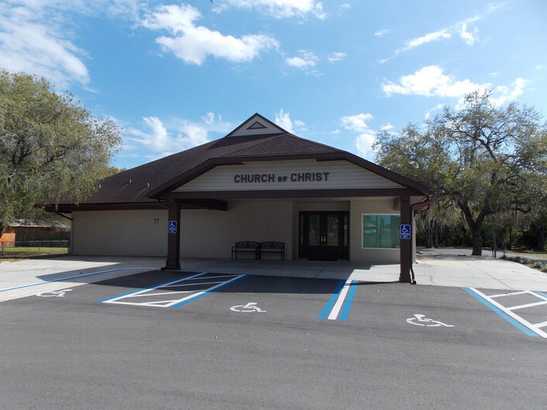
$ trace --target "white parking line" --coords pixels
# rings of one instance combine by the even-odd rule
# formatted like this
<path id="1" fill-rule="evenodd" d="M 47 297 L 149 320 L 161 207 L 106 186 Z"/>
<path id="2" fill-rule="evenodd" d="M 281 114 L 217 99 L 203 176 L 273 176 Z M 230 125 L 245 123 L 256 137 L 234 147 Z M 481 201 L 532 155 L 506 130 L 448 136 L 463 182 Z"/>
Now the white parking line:
<path id="1" fill-rule="evenodd" d="M 541 302 L 537 302 L 520 305 L 516 306 L 506 308 L 512 311 L 526 308 L 531 307 L 533 307 L 547 304 L 547 301 L 543 301 Z"/>
<path id="2" fill-rule="evenodd" d="M 218 288 L 247 275 L 238 275 L 232 274 L 208 276 L 209 272 L 203 272 L 191 276 L 162 284 L 149 288 L 117 296 L 103 301 L 103 303 L 112 304 L 157 307 L 167 308 L 187 303 L 189 301 L 204 295 L 208 292 Z M 173 295 L 173 298 L 163 300 L 139 301 L 129 299 L 161 296 Z M 215 285 L 205 288 L 193 288 L 197 286 L 203 287 L 205 285 Z M 183 288 L 185 286 L 186 290 L 170 290 L 174 288 Z M 205 281 L 193 282 L 190 281 L 196 279 L 202 279 Z M 149 293 L 155 290 L 163 290 L 159 292 Z M 214 281 L 209 281 L 213 278 L 219 279 Z M 181 294 L 190 294 L 182 297 Z"/>
<path id="3" fill-rule="evenodd" d="M 191 300 L 196 299 L 208 293 L 209 292 L 226 285 L 230 283 L 246 276 L 246 274 L 242 274 L 237 276 L 236 276 L 226 281 L 218 283 L 218 284 L 207 289 L 203 290 L 181 299 L 170 305 L 170 306 L 174 306 L 175 305 L 179 306 L 183 305 L 187 303 Z"/>
<path id="4" fill-rule="evenodd" d="M 149 293 L 151 294 L 147 293 L 135 295 L 131 296 L 133 297 L 147 297 L 151 296 L 170 295 L 180 293 L 190 293 L 194 292 L 190 290 L 188 291 L 171 291 L 167 292 Z"/>
<path id="5" fill-rule="evenodd" d="M 198 286 L 210 284 L 217 284 L 223 281 L 213 281 L 211 282 L 195 282 L 182 284 L 171 286 L 161 286 L 167 288 L 167 287 L 171 288 L 172 287 L 179 287 Z M 231 277 L 226 277 L 229 278 Z"/>
<path id="6" fill-rule="evenodd" d="M 110 303 L 131 304 L 128 302 L 119 302 L 119 300 L 133 297 L 137 295 L 140 295 L 146 292 L 160 288 L 163 288 L 181 282 L 189 280 L 193 278 L 199 277 L 207 274 L 207 272 L 203 272 L 184 278 L 158 285 L 150 288 L 144 289 L 127 294 L 124 294 L 102 302 L 105 303 Z"/>
<path id="7" fill-rule="evenodd" d="M 338 296 L 338 297 L 329 315 L 328 316 L 328 320 L 336 320 L 342 307 L 350 288 L 352 280 L 348 279 L 344 284 L 344 285 Z"/>
<path id="8" fill-rule="evenodd" d="M 508 316 L 512 319 L 532 332 L 531 335 L 535 334 L 543 338 L 547 338 L 547 333 L 541 329 L 542 326 L 532 323 L 520 316 L 515 313 L 509 308 L 502 305 L 492 298 L 480 291 L 474 288 L 466 288 L 468 289 Z M 543 297 L 537 296 L 543 299 Z"/>
<path id="9" fill-rule="evenodd" d="M 527 294 L 531 291 L 526 290 L 525 291 L 521 291 L 506 293 L 491 295 L 488 296 L 491 298 L 495 298 L 507 296 L 517 295 L 526 294 Z"/>

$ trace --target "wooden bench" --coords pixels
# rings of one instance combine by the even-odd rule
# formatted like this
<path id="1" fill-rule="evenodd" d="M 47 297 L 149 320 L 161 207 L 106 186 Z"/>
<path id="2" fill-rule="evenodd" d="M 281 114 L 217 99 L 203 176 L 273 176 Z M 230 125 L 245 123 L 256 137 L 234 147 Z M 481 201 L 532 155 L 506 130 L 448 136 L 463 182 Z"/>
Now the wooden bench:
<path id="1" fill-rule="evenodd" d="M 260 243 L 255 241 L 239 241 L 234 244 L 232 248 L 232 259 L 237 260 L 239 254 L 252 254 L 257 261 L 260 257 Z"/>
<path id="2" fill-rule="evenodd" d="M 276 254 L 280 255 L 281 260 L 285 260 L 285 249 L 286 247 L 284 242 L 272 241 L 268 241 L 260 243 L 260 256 L 261 260 L 264 254 Z"/>

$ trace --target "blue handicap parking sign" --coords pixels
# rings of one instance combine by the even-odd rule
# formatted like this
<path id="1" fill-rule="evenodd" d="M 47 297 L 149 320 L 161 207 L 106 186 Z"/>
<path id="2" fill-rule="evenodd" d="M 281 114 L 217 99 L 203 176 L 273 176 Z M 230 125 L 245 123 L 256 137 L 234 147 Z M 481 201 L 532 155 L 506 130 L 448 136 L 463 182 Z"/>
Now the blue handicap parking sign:
<path id="1" fill-rule="evenodd" d="M 400 239 L 403 240 L 410 240 L 412 236 L 412 228 L 411 224 L 400 224 Z"/>
<path id="2" fill-rule="evenodd" d="M 175 220 L 169 220 L 168 223 L 168 233 L 171 234 L 176 234 L 177 232 L 177 221 Z"/>

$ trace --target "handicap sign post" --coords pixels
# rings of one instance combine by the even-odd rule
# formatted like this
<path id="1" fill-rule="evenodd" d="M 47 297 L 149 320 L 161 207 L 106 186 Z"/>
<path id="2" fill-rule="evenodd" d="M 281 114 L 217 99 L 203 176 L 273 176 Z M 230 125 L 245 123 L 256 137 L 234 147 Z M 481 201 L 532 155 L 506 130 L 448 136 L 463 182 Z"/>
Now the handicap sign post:
<path id="1" fill-rule="evenodd" d="M 168 233 L 171 234 L 176 234 L 177 232 L 177 221 L 175 220 L 169 220 L 168 223 Z"/>
<path id="2" fill-rule="evenodd" d="M 403 240 L 410 240 L 412 236 L 412 228 L 411 224 L 400 224 L 400 239 Z"/>

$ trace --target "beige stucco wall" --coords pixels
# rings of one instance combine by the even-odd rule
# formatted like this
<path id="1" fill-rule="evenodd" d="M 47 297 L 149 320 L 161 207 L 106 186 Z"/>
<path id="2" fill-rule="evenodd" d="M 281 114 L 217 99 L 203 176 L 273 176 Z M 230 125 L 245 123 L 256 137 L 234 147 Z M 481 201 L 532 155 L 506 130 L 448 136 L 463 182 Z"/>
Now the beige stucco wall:
<path id="1" fill-rule="evenodd" d="M 350 210 L 350 260 L 355 263 L 374 264 L 399 263 L 399 249 L 362 249 L 361 214 L 369 212 L 398 212 L 398 202 L 391 198 L 363 198 L 337 201 L 298 200 L 263 200 L 229 201 L 229 211 L 199 210 L 183 210 L 181 220 L 181 258 L 230 258 L 232 243 L 243 240 L 267 241 L 272 240 L 285 242 L 287 246 L 287 259 L 294 259 L 298 257 L 298 216 L 300 211 L 311 210 Z M 82 211 L 73 213 L 72 252 L 77 255 L 161 256 L 165 256 L 167 251 L 167 210 L 126 210 L 122 211 Z"/>
<path id="2" fill-rule="evenodd" d="M 291 259 L 293 252 L 293 208 L 292 201 L 286 200 L 257 200 L 255 201 L 229 201 L 229 211 L 199 210 L 182 210 L 182 216 L 181 257 L 216 258 L 231 258 L 231 246 L 237 241 L 249 240 L 254 241 L 281 241 L 286 243 L 287 259 Z"/>
<path id="3" fill-rule="evenodd" d="M 398 248 L 394 249 L 366 249 L 362 248 L 362 236 L 361 215 L 364 213 L 399 213 L 398 202 L 393 198 L 362 198 L 351 200 L 350 223 L 350 260 L 355 263 L 370 264 L 398 264 L 400 259 L 400 251 Z"/>
<path id="4" fill-rule="evenodd" d="M 82 211 L 73 213 L 72 230 L 72 253 L 76 255 L 139 256 L 165 256 L 167 252 L 167 236 L 166 232 L 167 220 L 167 210 L 121 210 L 119 211 Z"/>

